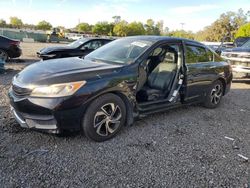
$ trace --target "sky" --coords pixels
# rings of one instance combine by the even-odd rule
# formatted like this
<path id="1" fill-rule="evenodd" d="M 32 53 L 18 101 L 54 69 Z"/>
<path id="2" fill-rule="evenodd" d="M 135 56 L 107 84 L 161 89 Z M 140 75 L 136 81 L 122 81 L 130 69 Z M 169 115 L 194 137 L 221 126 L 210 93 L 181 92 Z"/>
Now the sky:
<path id="1" fill-rule="evenodd" d="M 64 26 L 68 28 L 73 28 L 80 22 L 86 22 L 92 24 L 94 24 L 99 21 L 113 21 L 112 17 L 118 15 L 123 19 L 129 22 L 138 21 L 145 23 L 147 19 L 151 18 L 156 21 L 163 20 L 164 22 L 164 27 L 167 27 L 171 30 L 181 29 L 190 30 L 194 32 L 198 31 L 209 25 L 219 17 L 223 13 L 229 11 L 237 11 L 240 7 L 245 11 L 250 10 L 250 0 L 205 0 L 187 0 L 189 1 L 181 0 L 0 0 L 0 19 L 3 19 L 9 22 L 9 17 L 14 16 L 21 18 L 24 23 L 35 24 L 42 20 L 49 21 L 54 26 Z"/>

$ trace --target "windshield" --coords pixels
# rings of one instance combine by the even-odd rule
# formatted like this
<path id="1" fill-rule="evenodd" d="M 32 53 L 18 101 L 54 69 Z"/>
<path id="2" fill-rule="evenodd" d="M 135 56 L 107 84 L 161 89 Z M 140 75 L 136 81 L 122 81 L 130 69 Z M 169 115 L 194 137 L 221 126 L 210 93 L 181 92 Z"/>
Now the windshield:
<path id="1" fill-rule="evenodd" d="M 98 49 L 86 56 L 84 57 L 87 59 L 98 60 L 108 62 L 118 63 L 123 64 L 127 64 L 131 63 L 150 47 L 152 44 L 152 42 L 144 40 L 138 40 L 138 38 L 121 38 L 123 39 L 118 39 Z"/>
<path id="2" fill-rule="evenodd" d="M 90 39 L 84 38 L 80 38 L 82 39 L 79 39 L 67 45 L 68 47 L 77 48 L 81 45 L 88 41 Z"/>
<path id="3" fill-rule="evenodd" d="M 244 48 L 250 48 L 250 40 L 248 40 L 248 41 L 244 43 L 241 47 Z"/>

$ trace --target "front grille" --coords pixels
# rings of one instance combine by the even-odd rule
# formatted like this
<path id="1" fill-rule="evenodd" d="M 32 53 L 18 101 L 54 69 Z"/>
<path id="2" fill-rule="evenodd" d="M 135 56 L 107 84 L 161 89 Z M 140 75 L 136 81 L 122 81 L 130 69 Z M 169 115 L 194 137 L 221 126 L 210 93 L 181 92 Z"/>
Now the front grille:
<path id="1" fill-rule="evenodd" d="M 21 87 L 14 84 L 12 84 L 12 88 L 13 92 L 16 96 L 25 96 L 30 95 L 30 94 L 32 90 L 28 88 Z"/>

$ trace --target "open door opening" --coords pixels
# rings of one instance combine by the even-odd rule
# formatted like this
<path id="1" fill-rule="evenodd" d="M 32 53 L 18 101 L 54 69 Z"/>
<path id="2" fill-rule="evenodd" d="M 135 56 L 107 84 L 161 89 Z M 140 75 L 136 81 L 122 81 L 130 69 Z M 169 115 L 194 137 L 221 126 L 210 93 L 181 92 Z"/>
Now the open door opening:
<path id="1" fill-rule="evenodd" d="M 174 99 L 178 97 L 178 91 L 182 83 L 183 76 L 181 76 L 182 56 L 180 45 L 176 44 L 165 44 L 154 49 L 152 53 L 148 57 L 145 64 L 145 70 L 147 75 L 144 81 L 143 85 L 137 93 L 136 97 L 138 104 L 148 103 L 148 102 L 152 103 L 163 100 L 167 100 L 170 102 L 174 101 Z"/>

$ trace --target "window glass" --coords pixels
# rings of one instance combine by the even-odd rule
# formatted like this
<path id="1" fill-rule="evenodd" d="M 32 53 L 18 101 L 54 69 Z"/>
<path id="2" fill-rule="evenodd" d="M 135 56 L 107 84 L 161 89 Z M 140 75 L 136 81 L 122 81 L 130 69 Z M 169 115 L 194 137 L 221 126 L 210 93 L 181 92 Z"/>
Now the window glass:
<path id="1" fill-rule="evenodd" d="M 137 58 L 141 55 L 149 48 L 150 48 L 153 43 L 152 41 L 142 40 L 138 40 L 138 38 L 134 37 L 127 37 L 129 38 L 124 38 L 118 39 L 107 44 L 98 49 L 86 56 L 84 57 L 87 59 L 99 60 L 100 61 L 115 63 L 119 63 L 124 64 L 122 63 L 128 64 L 132 63 Z"/>
<path id="2" fill-rule="evenodd" d="M 108 43 L 112 41 L 106 40 L 104 40 L 102 41 L 103 45 Z"/>
<path id="3" fill-rule="evenodd" d="M 79 39 L 67 45 L 68 46 L 73 48 L 77 48 L 81 46 L 83 44 L 89 40 L 90 39 L 84 38 L 80 39 Z"/>
<path id="4" fill-rule="evenodd" d="M 101 41 L 95 40 L 96 41 L 91 41 L 85 44 L 82 48 L 86 48 L 92 50 L 94 50 L 102 46 L 102 45 Z"/>
<path id="5" fill-rule="evenodd" d="M 209 51 L 202 47 L 187 45 L 186 56 L 186 61 L 188 64 L 197 63 L 213 61 L 213 53 L 210 51 Z"/>
<path id="6" fill-rule="evenodd" d="M 171 62 L 175 62 L 177 58 L 178 52 L 180 52 L 179 46 L 178 45 L 171 44 L 167 45 L 163 45 L 165 46 L 158 47 L 155 49 L 153 51 L 150 56 L 156 57 L 160 57 L 159 58 L 163 60 L 161 61 Z"/>

